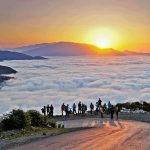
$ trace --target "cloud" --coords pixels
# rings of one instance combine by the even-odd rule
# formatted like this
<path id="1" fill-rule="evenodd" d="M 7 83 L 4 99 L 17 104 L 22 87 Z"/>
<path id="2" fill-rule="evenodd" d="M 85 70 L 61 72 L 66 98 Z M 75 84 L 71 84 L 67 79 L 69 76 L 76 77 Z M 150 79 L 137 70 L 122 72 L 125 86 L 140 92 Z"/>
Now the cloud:
<path id="1" fill-rule="evenodd" d="M 81 101 L 89 105 L 91 101 L 96 102 L 99 97 L 103 98 L 103 102 L 108 102 L 109 100 L 114 104 L 118 102 L 129 101 L 143 100 L 150 101 L 150 72 L 149 57 L 138 57 L 74 57 L 51 57 L 47 60 L 21 61 L 9 61 L 1 62 L 2 65 L 10 66 L 19 72 L 15 75 L 14 74 L 15 80 L 9 80 L 2 88 L 0 92 L 0 113 L 2 113 L 12 109 L 13 108 L 24 108 L 25 110 L 35 108 L 39 110 L 43 106 L 52 103 L 55 107 L 55 113 L 60 113 L 60 105 L 64 102 L 72 107 L 72 103 L 75 102 Z"/>

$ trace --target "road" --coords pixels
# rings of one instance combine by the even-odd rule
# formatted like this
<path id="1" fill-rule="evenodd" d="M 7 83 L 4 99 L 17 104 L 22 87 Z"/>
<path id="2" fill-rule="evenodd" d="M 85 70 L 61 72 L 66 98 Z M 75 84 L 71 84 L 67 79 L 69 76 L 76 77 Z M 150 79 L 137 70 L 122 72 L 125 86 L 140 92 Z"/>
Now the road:
<path id="1" fill-rule="evenodd" d="M 119 122 L 115 121 L 105 121 L 107 122 L 103 122 L 104 126 L 103 128 L 94 128 L 77 131 L 64 134 L 52 137 L 38 141 L 34 142 L 11 149 L 12 150 L 150 150 L 150 124 L 148 123 L 137 122 L 129 121 L 123 121 Z"/>

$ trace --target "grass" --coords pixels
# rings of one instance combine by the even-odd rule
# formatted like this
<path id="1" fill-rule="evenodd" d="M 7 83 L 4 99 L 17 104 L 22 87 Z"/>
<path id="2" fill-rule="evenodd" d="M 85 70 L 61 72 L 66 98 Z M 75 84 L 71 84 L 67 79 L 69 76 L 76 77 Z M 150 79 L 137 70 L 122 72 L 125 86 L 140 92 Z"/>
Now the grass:
<path id="1" fill-rule="evenodd" d="M 30 127 L 28 128 L 23 129 L 19 130 L 16 130 L 12 132 L 8 132 L 2 133 L 0 135 L 0 140 L 12 140 L 18 138 L 31 136 L 39 134 L 44 135 L 46 135 L 48 133 L 60 133 L 67 130 L 63 128 L 50 128 L 34 127 Z"/>

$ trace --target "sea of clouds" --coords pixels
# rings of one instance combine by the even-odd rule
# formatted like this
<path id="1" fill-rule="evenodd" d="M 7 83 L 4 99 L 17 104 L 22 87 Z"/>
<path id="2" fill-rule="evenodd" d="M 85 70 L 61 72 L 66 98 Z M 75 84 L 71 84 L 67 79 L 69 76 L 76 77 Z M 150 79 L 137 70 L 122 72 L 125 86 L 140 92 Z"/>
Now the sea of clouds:
<path id="1" fill-rule="evenodd" d="M 54 110 L 55 114 L 60 114 L 60 107 L 63 102 L 71 107 L 73 102 L 77 102 L 81 101 L 89 106 L 90 102 L 95 103 L 100 96 L 104 103 L 110 101 L 114 104 L 119 102 L 132 101 L 150 101 L 150 57 L 146 56 L 119 57 L 117 56 L 115 57 L 51 57 L 46 60 L 8 61 L 1 62 L 0 64 L 8 66 L 14 68 L 19 72 L 15 75 L 11 75 L 15 77 L 15 79 L 10 80 L 3 85 L 1 85 L 0 92 L 0 114 L 9 111 L 14 108 L 22 108 L 26 110 L 31 109 L 35 109 L 39 110 L 45 105 L 49 104 L 53 104 L 55 108 Z"/>

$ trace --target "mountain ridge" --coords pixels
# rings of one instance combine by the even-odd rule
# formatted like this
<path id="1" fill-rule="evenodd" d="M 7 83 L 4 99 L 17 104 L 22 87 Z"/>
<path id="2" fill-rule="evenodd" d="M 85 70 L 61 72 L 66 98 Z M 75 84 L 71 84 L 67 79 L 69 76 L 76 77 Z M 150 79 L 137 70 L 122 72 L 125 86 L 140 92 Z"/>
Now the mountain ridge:
<path id="1" fill-rule="evenodd" d="M 9 60 L 29 60 L 42 59 L 46 59 L 40 56 L 33 56 L 35 57 L 31 56 L 30 56 L 26 54 L 18 52 L 14 52 L 6 50 L 4 51 L 5 50 L 1 50 L 0 53 L 0 61 Z"/>
<path id="2" fill-rule="evenodd" d="M 70 42 L 54 42 L 52 43 L 43 43 L 32 45 L 31 45 L 20 47 L 14 49 L 12 50 L 19 51 L 20 51 L 25 54 L 30 55 L 33 57 L 38 55 L 39 56 L 79 56 L 88 55 L 105 56 L 120 56 L 143 55 L 150 56 L 150 53 L 140 53 L 127 50 L 125 51 L 119 51 L 111 48 L 107 48 L 103 49 L 91 44 L 80 43 Z"/>

